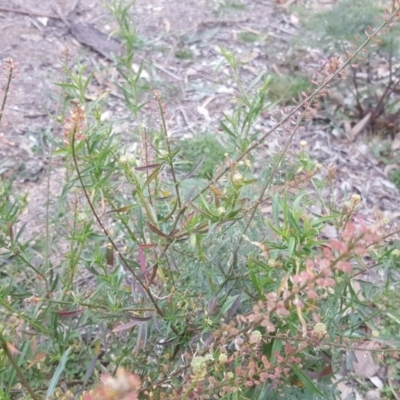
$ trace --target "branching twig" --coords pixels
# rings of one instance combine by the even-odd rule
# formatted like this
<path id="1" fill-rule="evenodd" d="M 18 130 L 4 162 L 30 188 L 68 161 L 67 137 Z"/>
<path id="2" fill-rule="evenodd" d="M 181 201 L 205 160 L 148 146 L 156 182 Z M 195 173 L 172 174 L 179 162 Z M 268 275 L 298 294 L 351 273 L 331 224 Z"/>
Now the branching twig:
<path id="1" fill-rule="evenodd" d="M 102 222 L 99 216 L 96 211 L 88 193 L 81 174 L 77 159 L 75 144 L 77 130 L 77 126 L 75 125 L 71 133 L 71 144 L 72 156 L 76 172 L 77 172 L 78 178 L 87 201 L 92 213 L 103 232 L 123 263 L 146 293 L 146 294 L 153 305 L 156 311 L 160 317 L 164 317 L 164 313 L 159 307 L 156 301 L 153 297 L 148 287 L 144 284 L 119 250 L 117 245 L 111 237 L 108 231 Z"/>

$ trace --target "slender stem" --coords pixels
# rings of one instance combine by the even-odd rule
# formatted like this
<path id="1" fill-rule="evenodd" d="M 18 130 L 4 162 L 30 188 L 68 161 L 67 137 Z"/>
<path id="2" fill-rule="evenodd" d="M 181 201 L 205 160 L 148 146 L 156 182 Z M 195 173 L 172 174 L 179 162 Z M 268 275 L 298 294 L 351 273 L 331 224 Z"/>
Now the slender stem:
<path id="1" fill-rule="evenodd" d="M 284 148 L 280 153 L 278 159 L 275 164 L 267 181 L 262 189 L 255 207 L 253 209 L 246 225 L 241 236 L 240 237 L 237 245 L 234 251 L 238 252 L 241 244 L 244 238 L 244 236 L 249 228 L 254 218 L 259 206 L 264 198 L 265 193 L 270 186 L 272 182 L 278 168 L 283 159 L 283 158 L 287 151 L 289 146 L 291 143 L 306 113 L 308 108 L 306 107 L 302 113 L 299 117 L 297 122 Z M 314 100 L 311 97 L 309 105 Z"/>
<path id="2" fill-rule="evenodd" d="M 368 35 L 367 39 L 361 44 L 353 54 L 349 54 L 347 61 L 339 68 L 321 83 L 315 91 L 307 97 L 297 106 L 279 122 L 268 131 L 259 139 L 256 141 L 232 163 L 234 165 L 246 157 L 251 151 L 260 146 L 270 135 L 287 122 L 299 111 L 303 109 L 308 104 L 324 89 L 337 77 L 341 74 L 343 70 L 352 63 L 354 59 L 376 36 L 384 27 L 391 23 L 395 16 L 400 10 L 400 0 L 399 5 L 396 9 L 393 9 L 391 14 L 388 19 L 383 22 L 371 35 Z M 231 165 L 224 169 L 218 174 L 201 190 L 183 205 L 183 209 L 182 207 L 177 216 L 181 216 L 185 210 L 187 208 L 198 198 L 218 182 L 231 169 Z M 161 257 L 165 255 L 173 241 L 171 241 L 164 246 L 161 253 Z M 172 232 L 175 227 L 170 231 Z"/>
<path id="3" fill-rule="evenodd" d="M 252 319 L 244 328 L 237 330 L 223 337 L 226 344 L 230 341 L 239 336 L 248 332 L 253 328 L 259 325 L 265 318 L 265 316 L 270 316 L 274 314 L 279 307 L 275 305 L 267 310 L 266 310 L 265 314 L 260 315 L 260 317 Z M 174 371 L 166 377 L 161 379 L 153 384 L 153 387 L 159 387 L 173 377 L 179 375 L 190 367 L 190 363 L 189 363 Z M 320 278 L 325 276 L 323 271 L 314 275 L 312 279 L 303 283 L 298 288 L 298 293 L 300 293 L 307 288 L 311 284 L 316 282 Z M 202 356 L 208 353 L 212 347 L 217 347 L 215 341 L 206 346 L 196 354 Z M 347 258 L 348 254 L 346 253 L 339 256 L 334 260 L 331 261 L 329 269 L 333 269 L 336 264 L 340 261 Z M 294 299 L 297 293 L 291 293 L 285 300 L 285 305 Z M 143 391 L 146 389 L 144 387 L 139 391 Z"/>
<path id="4" fill-rule="evenodd" d="M 253 150 L 258 147 L 276 130 L 287 122 L 299 111 L 308 104 L 337 77 L 341 74 L 343 70 L 352 63 L 354 59 L 376 36 L 383 28 L 390 24 L 396 15 L 400 10 L 400 6 L 393 10 L 393 11 L 386 21 L 385 21 L 377 28 L 374 31 L 371 35 L 368 35 L 367 39 L 361 44 L 353 54 L 350 54 L 346 62 L 319 85 L 315 91 L 306 98 L 279 122 L 262 136 L 262 137 L 255 142 L 232 163 L 235 164 L 243 159 Z M 219 173 L 214 179 L 195 195 L 192 198 L 188 205 L 194 201 L 210 188 L 210 186 L 214 185 L 232 168 L 228 166 Z"/>
<path id="5" fill-rule="evenodd" d="M 88 193 L 81 174 L 77 159 L 75 144 L 78 127 L 74 125 L 71 135 L 71 148 L 73 161 L 78 177 L 80 183 L 85 196 L 89 206 L 97 222 L 110 243 L 118 255 L 125 266 L 131 273 L 146 293 L 158 314 L 162 317 L 164 317 L 164 313 L 159 307 L 156 301 L 153 297 L 149 289 L 142 281 L 135 272 L 121 253 L 118 248 L 116 244 L 105 227 L 96 211 Z"/>
<path id="6" fill-rule="evenodd" d="M 176 195 L 177 197 L 178 207 L 180 208 L 182 207 L 179 189 L 174 168 L 173 160 L 171 159 L 171 155 L 170 138 L 168 135 L 163 107 L 161 101 L 161 96 L 159 92 L 155 92 L 154 96 L 157 102 L 159 108 L 162 121 L 162 125 L 164 134 L 165 135 L 168 153 L 168 163 L 170 167 L 174 183 Z"/>
<path id="7" fill-rule="evenodd" d="M 13 72 L 15 67 L 13 62 L 12 59 L 6 59 L 5 61 L 8 71 L 6 86 L 4 90 L 4 94 L 3 99 L 0 110 L 0 125 L 1 123 L 3 114 L 7 100 L 10 87 L 13 76 Z"/>
<path id="8" fill-rule="evenodd" d="M 84 184 L 80 169 L 78 164 L 75 146 L 76 134 L 78 130 L 78 126 L 75 124 L 71 133 L 71 148 L 73 161 L 76 172 L 83 191 L 90 208 L 97 222 L 110 243 L 120 258 L 125 267 L 130 271 L 132 275 L 143 289 L 154 307 L 157 313 L 161 318 L 165 318 L 165 313 L 161 309 L 157 303 L 149 287 L 144 284 L 119 250 L 116 244 L 105 227 L 96 211 Z M 178 329 L 173 325 L 171 325 L 171 328 L 174 333 L 178 335 L 180 334 Z"/>
<path id="9" fill-rule="evenodd" d="M 33 400 L 39 400 L 39 398 L 35 393 L 29 384 L 24 374 L 14 359 L 8 347 L 6 342 L 2 336 L 0 339 L 1 343 L 0 345 L 18 376 L 22 384 L 26 389 L 30 395 Z"/>
<path id="10" fill-rule="evenodd" d="M 196 379 L 193 379 L 193 380 L 183 395 L 182 394 L 181 400 L 186 400 L 191 392 L 194 390 L 198 382 Z"/>

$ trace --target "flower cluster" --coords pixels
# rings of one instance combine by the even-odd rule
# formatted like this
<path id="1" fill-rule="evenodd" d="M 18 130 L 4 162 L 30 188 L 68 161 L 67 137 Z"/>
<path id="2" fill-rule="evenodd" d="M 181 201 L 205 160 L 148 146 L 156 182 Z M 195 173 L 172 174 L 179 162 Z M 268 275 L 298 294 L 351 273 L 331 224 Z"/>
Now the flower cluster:
<path id="1" fill-rule="evenodd" d="M 126 371 L 122 368 L 118 368 L 115 378 L 108 374 L 102 376 L 101 381 L 94 389 L 82 396 L 82 400 L 137 400 L 138 396 L 138 392 L 141 386 L 141 379 L 136 375 Z"/>
<path id="2" fill-rule="evenodd" d="M 72 109 L 70 113 L 70 116 L 65 119 L 63 130 L 64 143 L 68 144 L 72 143 L 72 139 L 79 141 L 83 141 L 86 137 L 84 133 L 86 126 L 86 115 L 85 108 L 76 100 L 72 100 Z"/>

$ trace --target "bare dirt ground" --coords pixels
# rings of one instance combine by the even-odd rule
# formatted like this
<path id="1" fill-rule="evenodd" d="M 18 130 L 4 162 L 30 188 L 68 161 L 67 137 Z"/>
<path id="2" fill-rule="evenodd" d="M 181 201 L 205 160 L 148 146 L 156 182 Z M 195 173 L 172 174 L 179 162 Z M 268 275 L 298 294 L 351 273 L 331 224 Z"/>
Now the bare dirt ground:
<path id="1" fill-rule="evenodd" d="M 168 105 L 169 127 L 175 136 L 190 137 L 197 132 L 214 130 L 221 111 L 229 108 L 230 96 L 235 90 L 226 67 L 215 73 L 222 60 L 219 46 L 233 50 L 244 64 L 242 71 L 245 80 L 250 81 L 263 71 L 267 74 L 282 69 L 282 61 L 291 53 L 290 38 L 298 31 L 297 20 L 287 10 L 290 2 L 244 1 L 227 6 L 224 2 L 216 0 L 189 1 L 181 2 L 157 0 L 148 1 L 140 0 L 135 3 L 133 18 L 144 44 L 136 54 L 137 65 L 144 62 L 145 74 L 155 89 L 161 89 Z M 17 2 L 0 1 L 0 59 L 10 57 L 18 64 L 17 77 L 14 81 L 0 133 L 0 175 L 7 177 L 16 176 L 19 183 L 30 192 L 32 222 L 42 213 L 37 206 L 41 201 L 48 153 L 47 138 L 59 134 L 60 128 L 54 120 L 57 110 L 59 88 L 53 84 L 63 79 L 62 52 L 66 46 L 72 50 L 72 59 L 88 65 L 88 70 L 96 69 L 96 78 L 88 91 L 95 97 L 111 89 L 109 109 L 104 117 L 114 120 L 127 116 L 121 100 L 112 89 L 112 64 L 100 54 L 86 44 L 69 25 L 67 18 L 74 23 L 95 27 L 109 36 L 117 26 L 99 0 L 90 0 L 86 2 L 53 0 L 43 1 L 26 0 Z M 363 138 L 353 143 L 335 138 L 322 127 L 312 124 L 294 140 L 294 148 L 302 139 L 310 143 L 310 151 L 321 163 L 334 165 L 337 169 L 338 201 L 340 197 L 339 192 L 356 193 L 362 195 L 365 213 L 382 215 L 381 211 L 391 220 L 398 218 L 399 192 L 384 174 L 383 166 L 372 157 Z M 284 142 L 285 132 L 280 132 L 263 147 L 267 158 Z M 317 53 L 306 60 L 292 58 L 298 69 L 312 69 L 319 66 Z M 255 33 L 266 39 L 253 43 L 247 43 L 241 39 L 241 34 Z M 274 119 L 267 114 L 260 127 L 265 130 L 272 126 Z M 99 38 L 95 47 L 101 52 L 107 39 Z M 330 2 L 316 2 L 318 7 L 328 7 Z M 192 55 L 187 59 L 177 58 L 178 53 Z M 61 173 L 56 169 L 53 174 Z"/>
<path id="2" fill-rule="evenodd" d="M 219 112 L 230 109 L 231 96 L 235 91 L 234 82 L 229 76 L 227 67 L 223 66 L 216 72 L 222 61 L 219 45 L 235 52 L 243 63 L 242 71 L 244 80 L 250 83 L 262 70 L 267 74 L 284 68 L 281 63 L 292 51 L 289 40 L 299 29 L 297 19 L 287 11 L 289 2 L 274 2 L 270 0 L 239 1 L 228 6 L 221 0 L 136 0 L 132 16 L 144 45 L 136 53 L 136 64 L 144 63 L 144 74 L 153 87 L 162 91 L 167 105 L 168 125 L 172 134 L 178 137 L 189 137 L 202 132 L 217 132 Z M 62 51 L 67 46 L 71 49 L 72 59 L 88 65 L 88 70 L 96 70 L 95 78 L 89 89 L 89 95 L 95 97 L 109 91 L 109 107 L 103 117 L 115 122 L 115 129 L 122 132 L 136 121 L 130 120 L 121 98 L 114 90 L 112 64 L 107 58 L 107 47 L 102 37 L 91 48 L 71 25 L 79 23 L 85 26 L 92 26 L 109 36 L 117 26 L 100 0 L 26 0 L 0 1 L 0 59 L 12 58 L 17 64 L 17 76 L 14 80 L 0 132 L 0 174 L 4 179 L 14 177 L 21 190 L 29 193 L 29 205 L 24 218 L 31 233 L 43 226 L 47 193 L 47 175 L 49 140 L 50 135 L 60 135 L 61 129 L 56 120 L 60 90 L 54 83 L 63 80 Z M 336 168 L 337 179 L 335 193 L 338 202 L 343 200 L 343 193 L 359 193 L 363 200 L 363 213 L 370 219 L 387 217 L 393 226 L 400 225 L 400 192 L 385 176 L 384 166 L 372 156 L 365 138 L 360 137 L 353 142 L 333 136 L 321 125 L 310 123 L 294 140 L 292 149 L 298 149 L 301 140 L 307 140 L 311 154 L 327 167 L 329 163 Z M 261 148 L 265 160 L 285 143 L 285 132 L 280 130 Z M 318 68 L 319 53 L 315 53 L 306 60 L 292 58 L 300 70 Z M 55 166 L 51 174 L 50 193 L 58 193 L 64 170 Z M 284 110 L 274 109 L 257 125 L 263 132 L 274 125 L 274 116 Z M 251 43 L 241 40 L 243 33 L 255 33 L 265 39 Z M 191 54 L 188 58 L 178 58 L 177 54 Z"/>

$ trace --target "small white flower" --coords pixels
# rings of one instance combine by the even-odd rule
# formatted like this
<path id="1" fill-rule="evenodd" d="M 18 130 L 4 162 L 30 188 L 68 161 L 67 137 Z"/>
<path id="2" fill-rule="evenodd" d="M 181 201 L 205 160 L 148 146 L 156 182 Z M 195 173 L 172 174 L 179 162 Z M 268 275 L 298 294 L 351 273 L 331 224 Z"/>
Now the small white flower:
<path id="1" fill-rule="evenodd" d="M 343 203 L 343 207 L 347 209 L 347 208 L 351 208 L 351 202 L 350 201 L 346 201 Z"/>
<path id="2" fill-rule="evenodd" d="M 262 339 L 262 335 L 260 331 L 256 330 L 250 334 L 249 341 L 254 344 L 256 344 L 260 343 Z"/>
<path id="3" fill-rule="evenodd" d="M 360 204 L 361 200 L 361 196 L 357 194 L 353 194 L 351 197 L 351 198 L 350 202 L 352 207 L 354 208 L 358 206 Z"/>
<path id="4" fill-rule="evenodd" d="M 226 374 L 226 378 L 229 380 L 233 379 L 234 378 L 234 374 L 231 372 L 227 372 Z"/>
<path id="5" fill-rule="evenodd" d="M 77 216 L 78 221 L 82 223 L 86 223 L 88 221 L 88 217 L 86 213 L 80 212 Z"/>
<path id="6" fill-rule="evenodd" d="M 327 333 L 326 326 L 324 323 L 319 322 L 317 323 L 316 323 L 313 330 L 318 336 L 322 336 L 326 334 Z"/>
<path id="7" fill-rule="evenodd" d="M 242 182 L 244 178 L 243 175 L 237 172 L 234 175 L 233 173 L 232 180 L 234 183 L 238 183 Z"/>
<path id="8" fill-rule="evenodd" d="M 205 357 L 199 356 L 197 356 L 192 359 L 191 364 L 192 369 L 193 373 L 196 378 L 202 378 L 206 375 L 207 369 L 207 361 Z"/>
<path id="9" fill-rule="evenodd" d="M 132 164 L 135 159 L 135 157 L 131 154 L 125 154 L 119 157 L 119 163 L 124 164 Z"/>
<path id="10" fill-rule="evenodd" d="M 227 355 L 223 353 L 222 352 L 219 356 L 218 361 L 221 363 L 226 363 L 228 359 Z"/>
<path id="11" fill-rule="evenodd" d="M 389 224 L 390 220 L 387 218 L 383 218 L 382 223 L 384 225 L 385 225 Z"/>
<path id="12" fill-rule="evenodd" d="M 300 146 L 303 150 L 307 147 L 308 143 L 307 141 L 303 140 L 301 141 L 300 142 Z"/>
<path id="13" fill-rule="evenodd" d="M 269 259 L 267 263 L 269 267 L 273 268 L 277 266 L 278 264 L 278 262 L 277 261 L 273 259 Z"/>
<path id="14" fill-rule="evenodd" d="M 217 211 L 220 215 L 225 213 L 226 211 L 225 207 L 221 206 L 222 207 L 218 207 L 217 210 Z"/>

